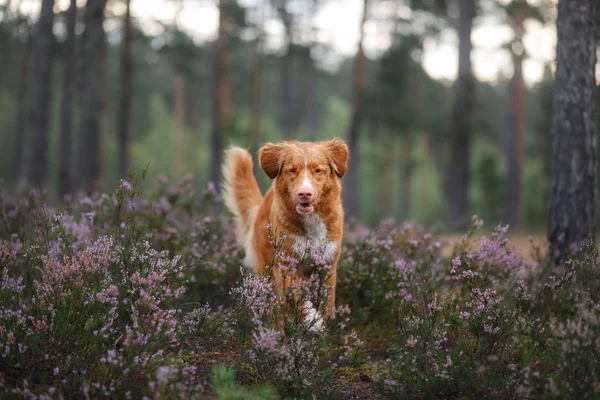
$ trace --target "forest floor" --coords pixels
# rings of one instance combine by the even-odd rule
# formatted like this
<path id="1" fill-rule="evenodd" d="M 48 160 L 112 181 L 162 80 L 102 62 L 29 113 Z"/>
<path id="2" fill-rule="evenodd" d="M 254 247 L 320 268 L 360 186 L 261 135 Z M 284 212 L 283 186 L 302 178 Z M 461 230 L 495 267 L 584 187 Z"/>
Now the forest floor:
<path id="1" fill-rule="evenodd" d="M 532 260 L 532 243 L 530 239 L 532 237 L 534 244 L 543 244 L 546 240 L 546 233 L 542 231 L 535 231 L 531 232 L 523 231 L 516 231 L 514 232 L 509 232 L 511 244 L 519 256 L 526 260 Z M 455 245 L 459 243 L 463 235 L 457 233 L 443 234 L 439 237 L 442 243 L 442 254 L 445 258 L 451 256 Z M 478 240 L 486 234 L 486 232 L 478 232 L 474 235 L 474 239 Z"/>
<path id="2" fill-rule="evenodd" d="M 199 195 L 190 187 L 158 182 L 151 193 L 143 194 L 137 181 L 119 186 L 116 195 L 98 194 L 51 206 L 35 195 L 12 197 L 0 193 L 0 349 L 0 398 L 138 398 L 283 399 L 510 398 L 573 398 L 600 391 L 600 323 L 600 268 L 593 248 L 559 266 L 533 257 L 528 233 L 474 230 L 467 241 L 459 233 L 437 236 L 411 224 L 401 226 L 385 220 L 375 227 L 348 226 L 337 268 L 336 315 L 315 332 L 315 319 L 307 319 L 300 304 L 309 301 L 324 316 L 330 288 L 326 283 L 328 267 L 315 259 L 301 261 L 313 263 L 315 278 L 288 287 L 287 296 L 274 296 L 270 282 L 240 267 L 244 254 L 237 244 L 232 218 L 214 211 L 218 199 L 210 192 Z M 281 251 L 283 237 L 272 234 L 275 259 L 295 261 Z M 534 244 L 543 245 L 545 235 L 540 231 L 531 234 Z M 557 367 L 556 358 L 567 360 Z"/>

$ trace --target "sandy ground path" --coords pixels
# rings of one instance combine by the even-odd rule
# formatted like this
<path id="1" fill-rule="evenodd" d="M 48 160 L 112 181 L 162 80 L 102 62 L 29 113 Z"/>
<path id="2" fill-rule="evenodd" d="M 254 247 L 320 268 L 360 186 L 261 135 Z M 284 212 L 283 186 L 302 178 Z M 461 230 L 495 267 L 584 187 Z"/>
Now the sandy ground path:
<path id="1" fill-rule="evenodd" d="M 510 244 L 517 252 L 520 256 L 526 260 L 532 260 L 532 245 L 528 237 L 531 236 L 535 244 L 537 245 L 545 243 L 545 232 L 539 232 L 527 233 L 525 232 L 509 232 L 508 236 L 510 239 Z M 442 253 L 444 257 L 450 257 L 452 253 L 453 248 L 456 243 L 460 242 L 462 235 L 458 234 L 444 234 L 440 236 L 440 240 L 442 243 Z M 478 245 L 481 237 L 486 235 L 489 233 L 476 233 L 472 241 L 472 242 L 476 247 Z"/>

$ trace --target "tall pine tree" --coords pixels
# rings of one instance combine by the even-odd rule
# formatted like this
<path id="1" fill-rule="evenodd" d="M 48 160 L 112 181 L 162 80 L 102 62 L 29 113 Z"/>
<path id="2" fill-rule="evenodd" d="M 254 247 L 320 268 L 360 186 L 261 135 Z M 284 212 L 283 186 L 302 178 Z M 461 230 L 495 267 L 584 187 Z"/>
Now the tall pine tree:
<path id="1" fill-rule="evenodd" d="M 597 187 L 596 186 L 597 164 L 596 141 L 596 83 L 595 79 L 596 57 L 596 16 L 597 0 L 558 0 L 558 19 L 557 64 L 554 106 L 552 164 L 552 192 L 550 196 L 548 238 L 555 257 L 560 257 L 569 246 L 579 247 L 585 240 L 595 240 Z"/>
<path id="2" fill-rule="evenodd" d="M 48 137 L 51 100 L 51 84 L 53 53 L 53 42 L 54 0 L 43 0 L 39 20 L 36 26 L 33 41 L 31 74 L 29 96 L 28 116 L 25 123 L 23 142 L 21 146 L 22 154 L 20 172 L 21 182 L 27 185 L 42 186 L 47 176 L 48 164 Z"/>

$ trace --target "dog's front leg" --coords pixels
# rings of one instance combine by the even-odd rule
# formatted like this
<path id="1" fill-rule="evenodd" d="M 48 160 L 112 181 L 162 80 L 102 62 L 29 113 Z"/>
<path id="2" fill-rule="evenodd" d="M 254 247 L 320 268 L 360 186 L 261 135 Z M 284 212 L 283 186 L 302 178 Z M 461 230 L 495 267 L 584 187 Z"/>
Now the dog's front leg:
<path id="1" fill-rule="evenodd" d="M 337 272 L 336 274 L 337 264 L 335 261 L 331 266 L 326 280 L 326 284 L 328 288 L 328 296 L 327 300 L 325 318 L 335 318 L 335 299 Z"/>
<path id="2" fill-rule="evenodd" d="M 287 270 L 283 271 L 278 267 L 273 267 L 272 272 L 273 288 L 278 300 L 277 308 L 278 314 L 277 316 L 278 324 L 283 328 L 286 318 L 298 318 L 298 312 L 303 308 L 299 307 L 301 300 L 301 293 L 296 282 L 300 279 L 296 271 Z"/>

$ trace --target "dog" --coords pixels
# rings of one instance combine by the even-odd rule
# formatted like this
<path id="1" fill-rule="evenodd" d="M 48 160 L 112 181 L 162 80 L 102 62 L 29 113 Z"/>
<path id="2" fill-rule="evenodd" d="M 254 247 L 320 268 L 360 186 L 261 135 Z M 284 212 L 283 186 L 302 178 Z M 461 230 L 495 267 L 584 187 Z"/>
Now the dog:
<path id="1" fill-rule="evenodd" d="M 272 181 L 271 188 L 262 196 L 253 172 L 252 155 L 246 150 L 232 145 L 225 153 L 222 169 L 222 193 L 224 202 L 236 219 L 237 240 L 245 250 L 244 264 L 259 276 L 270 276 L 275 294 L 281 297 L 289 283 L 280 268 L 281 261 L 274 263 L 275 252 L 272 233 L 284 234 L 283 251 L 298 260 L 319 259 L 321 264 L 331 266 L 325 282 L 329 289 L 325 307 L 325 318 L 333 317 L 335 310 L 336 267 L 340 254 L 343 231 L 344 212 L 342 207 L 340 178 L 346 173 L 349 154 L 347 145 L 340 138 L 328 141 L 314 142 L 287 141 L 278 143 L 266 143 L 258 151 L 259 166 Z M 316 329 L 320 329 L 324 321 L 308 301 L 306 305 L 309 320 L 316 320 Z M 294 279 L 307 279 L 314 271 L 302 260 Z"/>

